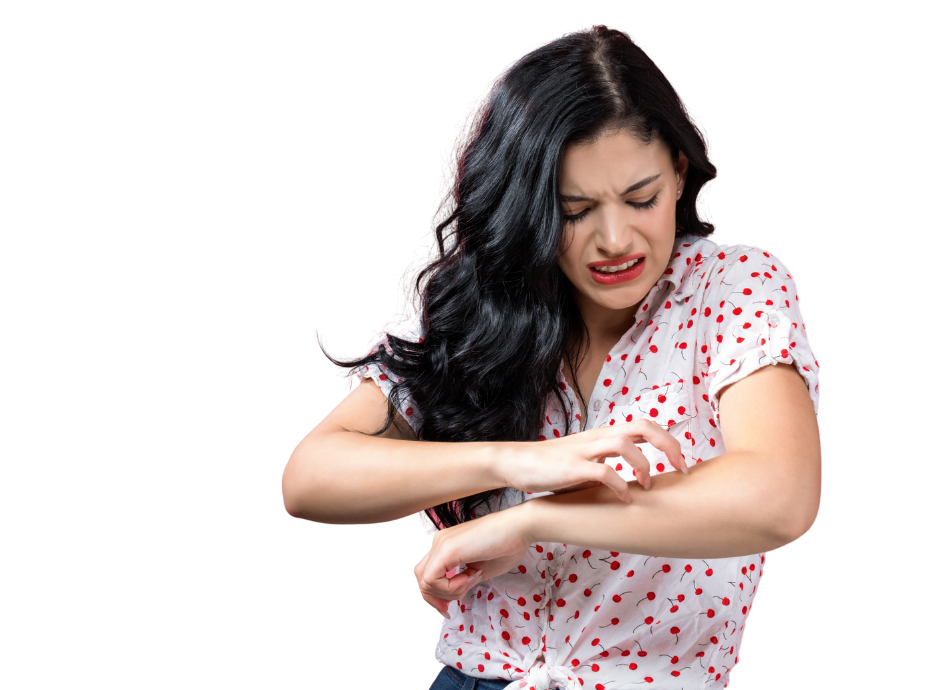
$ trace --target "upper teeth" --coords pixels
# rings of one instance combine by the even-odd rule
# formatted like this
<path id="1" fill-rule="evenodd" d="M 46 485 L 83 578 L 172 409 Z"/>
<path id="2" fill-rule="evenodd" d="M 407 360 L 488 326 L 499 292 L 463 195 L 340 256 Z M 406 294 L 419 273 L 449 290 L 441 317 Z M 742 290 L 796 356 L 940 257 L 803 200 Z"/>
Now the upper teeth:
<path id="1" fill-rule="evenodd" d="M 619 271 L 624 270 L 634 265 L 639 259 L 635 259 L 620 265 L 614 266 L 609 266 L 595 267 L 595 270 L 602 273 L 611 273 Z"/>

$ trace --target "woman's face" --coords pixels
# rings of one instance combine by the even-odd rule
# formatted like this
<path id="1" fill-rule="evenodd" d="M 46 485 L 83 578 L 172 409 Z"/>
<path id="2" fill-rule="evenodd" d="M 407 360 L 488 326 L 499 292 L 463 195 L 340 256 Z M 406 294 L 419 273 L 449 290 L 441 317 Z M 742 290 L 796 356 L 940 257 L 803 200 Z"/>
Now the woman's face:
<path id="1" fill-rule="evenodd" d="M 559 184 L 562 208 L 569 220 L 565 225 L 558 264 L 575 288 L 575 298 L 583 313 L 603 310 L 631 310 L 644 298 L 666 269 L 674 247 L 676 202 L 684 184 L 688 163 L 684 156 L 675 167 L 668 149 L 658 138 L 648 145 L 627 131 L 605 134 L 592 143 L 568 146 L 563 155 Z"/>

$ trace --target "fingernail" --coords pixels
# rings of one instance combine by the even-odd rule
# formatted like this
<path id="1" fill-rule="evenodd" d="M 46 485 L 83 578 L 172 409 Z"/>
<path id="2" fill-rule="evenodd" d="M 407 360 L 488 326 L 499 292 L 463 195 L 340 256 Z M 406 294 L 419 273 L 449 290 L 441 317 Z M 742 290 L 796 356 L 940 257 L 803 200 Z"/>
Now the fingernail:
<path id="1" fill-rule="evenodd" d="M 441 615 L 447 620 L 450 620 L 450 616 L 446 613 L 444 613 L 440 611 Z"/>
<path id="2" fill-rule="evenodd" d="M 689 467 L 684 465 L 683 471 L 688 477 L 689 471 Z"/>
<path id="3" fill-rule="evenodd" d="M 479 579 L 483 571 L 481 570 L 480 570 L 470 577 L 468 583 L 469 585 L 480 581 Z"/>

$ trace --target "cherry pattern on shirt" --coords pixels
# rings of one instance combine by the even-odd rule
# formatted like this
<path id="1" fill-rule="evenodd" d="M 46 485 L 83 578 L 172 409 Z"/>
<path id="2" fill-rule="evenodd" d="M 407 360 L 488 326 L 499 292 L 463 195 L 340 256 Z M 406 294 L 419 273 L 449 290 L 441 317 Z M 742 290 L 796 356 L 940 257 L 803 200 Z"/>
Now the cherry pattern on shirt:
<path id="1" fill-rule="evenodd" d="M 723 559 L 675 559 L 595 550 L 564 544 L 534 543 L 515 570 L 475 585 L 462 599 L 452 603 L 435 652 L 440 661 L 474 677 L 511 680 L 509 688 L 564 689 L 640 687 L 679 689 L 685 687 L 726 688 L 763 570 L 766 553 Z M 678 239 L 667 270 L 644 300 L 637 320 L 606 357 L 587 412 L 587 429 L 648 418 L 667 428 L 679 441 L 688 466 L 725 453 L 718 423 L 718 395 L 723 388 L 760 368 L 783 362 L 794 366 L 806 382 L 816 413 L 818 406 L 818 365 L 809 347 L 792 276 L 773 254 L 748 245 L 720 246 L 704 238 L 686 236 Z M 570 417 L 565 420 L 552 394 L 538 435 L 541 441 L 581 431 L 579 401 L 562 373 L 559 384 L 569 400 Z M 482 510 L 501 510 L 538 496 L 509 489 L 496 491 L 494 504 Z M 665 455 L 648 444 L 639 444 L 654 475 L 674 471 Z M 384 367 L 373 366 L 362 369 L 388 395 L 391 385 Z M 399 410 L 417 431 L 420 417 L 413 400 L 405 400 Z M 419 314 L 398 329 L 402 337 L 419 337 Z M 618 457 L 612 464 L 624 480 L 634 481 L 634 471 Z"/>

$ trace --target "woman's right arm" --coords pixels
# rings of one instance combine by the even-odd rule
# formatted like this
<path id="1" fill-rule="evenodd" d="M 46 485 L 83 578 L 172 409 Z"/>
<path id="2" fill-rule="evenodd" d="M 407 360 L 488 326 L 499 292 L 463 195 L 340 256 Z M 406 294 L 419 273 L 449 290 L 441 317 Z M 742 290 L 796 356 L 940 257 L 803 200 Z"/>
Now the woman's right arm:
<path id="1" fill-rule="evenodd" d="M 366 378 L 298 444 L 284 470 L 282 484 L 285 509 L 294 517 L 331 524 L 358 524 L 391 521 L 445 503 L 486 491 L 510 486 L 530 493 L 579 489 L 598 484 L 609 486 L 623 501 L 630 501 L 629 487 L 614 469 L 602 462 L 608 457 L 622 457 L 633 466 L 641 483 L 649 487 L 649 463 L 634 443 L 648 442 L 667 453 L 672 465 L 686 471 L 677 440 L 656 424 L 621 424 L 541 442 L 419 442 L 409 424 L 397 413 L 394 423 L 379 437 L 369 436 L 383 425 L 387 416 L 387 398 L 372 379 Z"/>
<path id="2" fill-rule="evenodd" d="M 284 470 L 282 484 L 285 508 L 291 516 L 324 523 L 353 524 L 391 521 L 449 501 L 505 486 L 496 469 L 500 443 L 430 443 L 417 441 L 413 431 L 398 412 L 393 424 L 379 437 L 369 436 L 382 426 L 387 416 L 387 399 L 371 378 L 363 378 L 358 386 L 297 445 Z"/>

